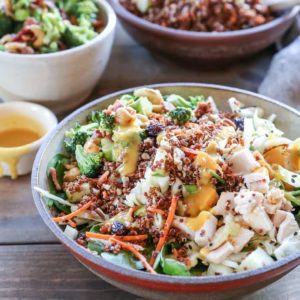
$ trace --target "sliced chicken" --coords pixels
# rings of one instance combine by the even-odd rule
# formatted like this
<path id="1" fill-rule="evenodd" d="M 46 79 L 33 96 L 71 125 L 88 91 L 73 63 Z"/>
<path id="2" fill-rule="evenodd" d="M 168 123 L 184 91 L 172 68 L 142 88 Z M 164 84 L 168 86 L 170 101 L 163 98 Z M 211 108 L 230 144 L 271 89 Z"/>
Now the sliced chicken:
<path id="1" fill-rule="evenodd" d="M 272 188 L 267 194 L 264 200 L 263 205 L 264 206 L 267 213 L 273 215 L 275 214 L 278 209 L 286 208 L 288 210 L 292 209 L 291 208 L 288 204 L 284 196 L 284 192 L 281 190 L 277 188 Z"/>
<path id="2" fill-rule="evenodd" d="M 233 202 L 234 204 L 234 211 L 242 215 L 248 214 L 252 212 L 255 208 L 262 204 L 264 197 L 261 193 L 257 192 L 253 192 L 245 190 L 238 193 Z"/>
<path id="3" fill-rule="evenodd" d="M 251 213 L 243 215 L 243 218 L 246 223 L 257 233 L 261 235 L 264 235 L 272 230 L 273 226 L 273 225 L 270 219 L 265 210 L 262 206 L 257 206 Z"/>
<path id="4" fill-rule="evenodd" d="M 181 230 L 185 233 L 200 246 L 203 247 L 207 246 L 210 242 L 216 231 L 217 223 L 217 218 L 213 216 L 210 212 L 202 211 L 197 217 L 191 218 L 181 217 L 175 216 L 173 222 L 173 226 L 174 226 Z"/>
<path id="5" fill-rule="evenodd" d="M 195 234 L 195 241 L 199 246 L 203 247 L 208 245 L 213 237 L 216 231 L 217 226 L 217 222 L 218 220 L 213 216 L 209 218 L 203 225 Z"/>
<path id="6" fill-rule="evenodd" d="M 244 259 L 237 270 L 238 272 L 252 270 L 266 266 L 271 264 L 275 261 L 263 250 L 264 249 L 258 248 L 254 251 Z"/>
<path id="7" fill-rule="evenodd" d="M 205 257 L 206 260 L 211 263 L 219 264 L 223 262 L 227 257 L 233 253 L 234 253 L 234 249 L 233 245 L 229 242 L 226 242 L 218 248 L 212 251 L 208 252 L 208 253 Z"/>
<path id="8" fill-rule="evenodd" d="M 260 166 L 259 164 L 254 157 L 251 151 L 247 149 L 243 149 L 233 154 L 229 160 L 229 162 L 232 166 L 233 171 L 237 174 L 244 175 L 251 173 L 254 170 Z"/>
<path id="9" fill-rule="evenodd" d="M 172 225 L 175 227 L 179 229 L 187 235 L 191 240 L 194 240 L 195 238 L 195 231 L 188 226 L 187 227 L 186 220 L 188 218 L 184 217 L 175 216 Z"/>
<path id="10" fill-rule="evenodd" d="M 237 236 L 232 237 L 231 236 L 230 241 L 234 248 L 234 253 L 238 253 L 247 245 L 250 240 L 254 235 L 254 232 L 245 228 L 241 228 Z"/>
<path id="11" fill-rule="evenodd" d="M 270 183 L 269 175 L 261 172 L 254 172 L 244 176 L 244 181 L 247 187 L 250 191 L 256 191 L 262 193 L 267 193 L 269 189 L 269 181 Z"/>
<path id="12" fill-rule="evenodd" d="M 289 212 L 287 212 L 283 210 L 277 210 L 275 214 L 274 215 L 273 220 L 272 220 L 275 227 L 278 228 L 279 228 L 280 224 L 284 221 L 288 213 Z"/>
<path id="13" fill-rule="evenodd" d="M 234 197 L 235 193 L 229 192 L 224 192 L 221 194 L 216 206 L 214 207 L 212 211 L 214 215 L 220 215 L 224 216 L 232 211 Z"/>
<path id="14" fill-rule="evenodd" d="M 295 219 L 294 215 L 292 213 L 288 212 L 283 222 L 280 224 L 277 235 L 277 241 L 280 243 L 282 243 L 285 239 L 299 230 L 299 226 Z"/>

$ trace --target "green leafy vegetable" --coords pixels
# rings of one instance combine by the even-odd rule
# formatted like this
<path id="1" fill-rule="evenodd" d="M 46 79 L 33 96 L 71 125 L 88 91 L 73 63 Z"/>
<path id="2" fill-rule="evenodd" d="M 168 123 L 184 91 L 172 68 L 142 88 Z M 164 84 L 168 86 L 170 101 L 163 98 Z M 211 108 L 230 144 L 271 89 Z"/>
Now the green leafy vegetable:
<path id="1" fill-rule="evenodd" d="M 109 161 L 115 162 L 117 159 L 116 154 L 114 148 L 114 143 L 108 139 L 107 138 L 103 138 L 101 141 L 101 148 L 105 159 Z"/>
<path id="2" fill-rule="evenodd" d="M 209 173 L 215 178 L 222 184 L 225 184 L 225 180 L 214 171 L 213 170 L 209 170 Z"/>
<path id="3" fill-rule="evenodd" d="M 76 47 L 84 44 L 93 39 L 94 39 L 97 34 L 96 32 L 89 28 L 76 26 L 74 25 L 68 24 L 62 36 L 62 39 L 69 49 L 70 48 Z"/>
<path id="4" fill-rule="evenodd" d="M 185 189 L 187 193 L 192 194 L 196 194 L 198 191 L 199 190 L 197 185 L 184 185 L 184 189 Z"/>
<path id="5" fill-rule="evenodd" d="M 138 97 L 133 95 L 127 94 L 123 95 L 122 95 L 120 99 L 120 101 L 126 105 L 130 105 L 138 99 Z"/>
<path id="6" fill-rule="evenodd" d="M 47 169 L 48 184 L 50 193 L 59 197 L 63 199 L 66 199 L 66 195 L 63 191 L 58 192 L 56 189 L 51 176 L 50 172 L 50 168 L 54 168 L 56 170 L 57 180 L 58 182 L 62 187 L 63 183 L 63 179 L 65 170 L 65 164 L 67 163 L 68 159 L 65 155 L 61 154 L 56 154 L 50 161 L 48 164 Z M 70 207 L 60 203 L 51 199 L 48 199 L 48 206 L 51 207 L 54 205 L 58 210 L 66 213 L 70 213 Z"/>
<path id="7" fill-rule="evenodd" d="M 140 270 L 145 268 L 144 267 L 143 264 L 139 261 L 135 260 L 131 254 L 127 252 L 121 252 L 117 254 L 114 254 L 103 252 L 101 255 L 104 259 L 120 266 L 131 269 L 136 269 Z"/>
<path id="8" fill-rule="evenodd" d="M 178 124 L 181 125 L 187 122 L 191 119 L 192 115 L 192 113 L 191 109 L 182 107 L 177 107 L 177 108 L 169 112 L 169 116 Z"/>
<path id="9" fill-rule="evenodd" d="M 16 21 L 25 21 L 30 15 L 30 8 L 31 0 L 14 0 L 10 2 L 12 2 L 12 6 L 13 16 Z"/>
<path id="10" fill-rule="evenodd" d="M 101 241 L 95 240 L 91 240 L 89 241 L 87 246 L 90 251 L 94 251 L 95 252 L 99 255 L 100 254 L 104 251 L 104 245 Z"/>
<path id="11" fill-rule="evenodd" d="M 165 170 L 162 169 L 159 169 L 155 170 L 153 173 L 152 171 L 152 176 L 157 177 L 165 177 L 167 175 Z"/>
<path id="12" fill-rule="evenodd" d="M 154 269 L 157 270 L 159 269 L 159 265 L 162 269 L 162 273 L 169 275 L 182 276 L 190 276 L 190 273 L 186 266 L 182 263 L 172 258 L 168 257 L 166 257 L 167 252 L 169 252 L 171 248 L 170 249 L 170 245 L 165 245 L 157 257 L 154 265 Z"/>
<path id="13" fill-rule="evenodd" d="M 171 103 L 173 106 L 178 107 L 190 108 L 192 110 L 196 108 L 198 104 L 199 103 L 207 101 L 205 100 L 207 99 L 203 96 L 192 96 L 187 99 L 189 100 L 187 100 L 182 97 L 178 95 L 173 94 L 168 96 L 165 99 L 165 101 Z"/>
<path id="14" fill-rule="evenodd" d="M 92 111 L 88 117 L 88 120 L 99 124 L 99 127 L 103 130 L 110 132 L 114 129 L 115 125 L 115 119 L 113 115 L 110 115 L 102 111 L 98 110 L 96 111 Z"/>
<path id="15" fill-rule="evenodd" d="M 97 128 L 98 124 L 97 123 L 93 123 L 86 125 L 82 126 L 78 123 L 77 123 L 74 128 L 71 129 L 65 133 L 64 146 L 64 147 L 68 153 L 74 154 L 76 149 L 76 146 L 79 145 L 83 146 L 86 142 L 89 137 L 93 134 L 93 129 Z"/>
<path id="16" fill-rule="evenodd" d="M 198 96 L 190 96 L 188 99 L 192 107 L 192 108 L 196 108 L 198 104 L 198 103 L 205 102 L 207 99 L 202 95 Z"/>
<path id="17" fill-rule="evenodd" d="M 182 97 L 178 95 L 172 94 L 168 96 L 167 96 L 165 100 L 166 102 L 170 103 L 174 106 L 176 107 L 191 108 L 191 103 Z"/>
<path id="18" fill-rule="evenodd" d="M 177 261 L 177 260 L 169 258 L 164 259 L 163 257 L 161 260 L 161 265 L 164 273 L 168 275 L 183 276 L 190 276 L 190 272 L 189 272 L 184 264 Z"/>
<path id="19" fill-rule="evenodd" d="M 296 190 L 296 191 L 289 192 L 285 192 L 285 196 L 287 200 L 291 201 L 294 204 L 292 205 L 299 206 L 300 208 L 300 190 Z"/>
<path id="20" fill-rule="evenodd" d="M 148 115 L 152 113 L 153 107 L 152 103 L 146 98 L 148 97 L 141 97 L 139 98 L 131 104 L 130 103 L 130 107 L 134 109 L 136 112 L 144 115 Z"/>
<path id="21" fill-rule="evenodd" d="M 83 148 L 81 145 L 77 145 L 76 148 L 75 154 L 79 169 L 80 169 L 81 174 L 91 178 L 94 178 L 98 176 L 100 165 L 101 167 L 102 157 L 102 153 L 85 153 Z"/>
<path id="22" fill-rule="evenodd" d="M 95 225 L 91 227 L 89 231 L 91 232 L 98 233 L 99 233 L 100 229 L 100 225 Z"/>
<path id="23" fill-rule="evenodd" d="M 0 8 L 0 38 L 5 35 L 10 33 L 13 32 L 13 22 L 12 18 L 9 17 L 5 15 L 5 14 Z"/>

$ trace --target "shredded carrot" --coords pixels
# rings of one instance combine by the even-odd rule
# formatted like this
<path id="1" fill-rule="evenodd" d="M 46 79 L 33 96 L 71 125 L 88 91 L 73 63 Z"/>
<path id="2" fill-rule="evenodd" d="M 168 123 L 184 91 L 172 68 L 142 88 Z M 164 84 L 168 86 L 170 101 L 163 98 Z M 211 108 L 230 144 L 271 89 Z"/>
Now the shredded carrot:
<path id="1" fill-rule="evenodd" d="M 161 215 L 163 215 L 166 213 L 162 210 L 154 207 L 148 207 L 147 209 L 148 211 L 153 213 L 157 213 Z"/>
<path id="2" fill-rule="evenodd" d="M 127 236 L 120 236 L 103 234 L 91 232 L 86 232 L 86 236 L 89 238 L 93 238 L 97 239 L 108 240 L 112 238 L 117 239 L 123 241 L 141 241 L 146 240 L 148 239 L 148 235 L 144 234 L 146 235 Z"/>
<path id="3" fill-rule="evenodd" d="M 120 245 L 124 250 L 128 250 L 129 251 L 137 258 L 141 261 L 147 271 L 153 274 L 157 274 L 156 273 L 152 267 L 147 261 L 145 257 L 140 253 L 138 251 L 133 245 L 129 243 L 125 243 L 119 240 L 114 238 L 110 238 L 110 242 L 111 241 L 115 243 Z"/>
<path id="4" fill-rule="evenodd" d="M 107 181 L 109 175 L 109 171 L 104 172 L 102 175 L 101 175 L 97 181 L 97 186 L 101 186 L 103 183 Z"/>
<path id="5" fill-rule="evenodd" d="M 88 209 L 92 204 L 92 201 L 90 201 L 84 205 L 80 208 L 74 212 L 70 213 L 70 214 L 59 217 L 58 217 L 51 219 L 55 222 L 62 222 L 70 220 L 74 217 Z"/>
<path id="6" fill-rule="evenodd" d="M 178 202 L 177 196 L 173 196 L 166 221 L 164 226 L 163 233 L 160 238 L 155 250 L 152 254 L 151 260 L 150 261 L 150 265 L 153 266 L 155 262 L 156 257 L 163 247 L 166 241 L 170 228 L 174 218 L 177 205 L 177 200 Z"/>
<path id="7" fill-rule="evenodd" d="M 57 174 L 57 172 L 55 168 L 51 167 L 50 168 L 49 170 L 51 178 L 56 190 L 59 191 L 63 190 L 62 189 L 61 186 L 58 181 Z"/>
<path id="8" fill-rule="evenodd" d="M 72 220 L 68 220 L 68 225 L 69 225 L 74 228 L 76 228 L 77 224 Z"/>

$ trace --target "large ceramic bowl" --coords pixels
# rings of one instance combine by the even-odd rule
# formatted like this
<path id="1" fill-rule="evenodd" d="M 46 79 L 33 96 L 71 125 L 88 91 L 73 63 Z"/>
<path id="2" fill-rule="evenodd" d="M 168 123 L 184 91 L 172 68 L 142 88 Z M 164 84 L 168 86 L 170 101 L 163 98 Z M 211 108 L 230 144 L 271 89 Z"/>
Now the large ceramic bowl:
<path id="1" fill-rule="evenodd" d="M 142 45 L 150 49 L 168 56 L 180 58 L 180 60 L 212 67 L 216 67 L 221 65 L 225 65 L 229 63 L 254 54 L 266 48 L 282 37 L 293 22 L 299 10 L 296 8 L 283 14 L 272 21 L 266 24 L 253 28 L 234 31 L 221 33 L 194 32 L 167 28 L 154 24 L 136 16 L 125 9 L 119 2 L 119 0 L 109 0 L 117 15 L 128 32 L 134 39 Z"/>
<path id="2" fill-rule="evenodd" d="M 209 300 L 231 298 L 252 292 L 265 286 L 279 279 L 300 264 L 300 252 L 260 269 L 253 271 L 223 276 L 205 277 L 174 277 L 163 275 L 155 275 L 140 271 L 126 269 L 111 263 L 98 256 L 92 254 L 65 235 L 56 223 L 52 222 L 50 212 L 37 192 L 33 190 L 34 201 L 41 216 L 49 228 L 73 255 L 84 265 L 99 277 L 120 288 L 137 295 L 151 299 L 211 299 Z M 153 85 L 152 87 L 160 89 L 163 94 L 175 93 L 183 96 L 204 94 L 213 96 L 218 106 L 223 110 L 227 109 L 227 99 L 233 96 L 247 105 L 257 105 L 264 108 L 267 112 L 277 114 L 278 118 L 277 125 L 291 138 L 299 137 L 300 117 L 299 112 L 283 104 L 259 95 L 241 90 L 226 87 L 202 84 L 188 83 Z M 65 131 L 74 126 L 76 121 L 83 122 L 90 111 L 97 109 L 105 108 L 120 96 L 133 91 L 133 88 L 106 96 L 82 107 L 63 120 L 44 143 L 40 149 L 35 161 L 32 176 L 32 187 L 38 186 L 47 190 L 46 168 L 48 162 L 53 155 L 62 150 L 62 143 Z"/>
<path id="3" fill-rule="evenodd" d="M 96 0 L 99 4 L 102 15 L 106 23 L 105 29 L 93 40 L 81 46 L 67 50 L 48 54 L 33 54 L 29 55 L 0 52 L 0 64 L 1 68 L 0 77 L 0 98 L 6 101 L 27 101 L 38 102 L 60 112 L 73 108 L 88 97 L 99 80 L 106 66 L 109 59 L 113 42 L 116 23 L 116 16 L 113 10 L 105 0 Z"/>

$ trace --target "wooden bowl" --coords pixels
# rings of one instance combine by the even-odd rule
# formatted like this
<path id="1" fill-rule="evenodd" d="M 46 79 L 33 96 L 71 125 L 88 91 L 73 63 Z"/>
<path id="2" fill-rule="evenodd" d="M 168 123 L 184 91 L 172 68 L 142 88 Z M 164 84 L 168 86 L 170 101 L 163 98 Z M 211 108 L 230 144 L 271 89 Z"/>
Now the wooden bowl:
<path id="1" fill-rule="evenodd" d="M 270 265 L 256 270 L 222 276 L 192 277 L 175 277 L 164 275 L 155 275 L 140 271 L 125 268 L 111 263 L 88 251 L 64 234 L 57 224 L 52 221 L 50 212 L 38 193 L 32 189 L 35 204 L 42 218 L 48 227 L 65 246 L 81 263 L 98 276 L 115 286 L 137 295 L 150 299 L 171 299 L 175 300 L 196 299 L 218 300 L 232 298 L 250 293 L 262 288 L 279 279 L 300 264 L 300 251 Z M 227 110 L 227 98 L 234 97 L 248 105 L 256 105 L 261 107 L 267 112 L 276 114 L 278 118 L 277 126 L 286 132 L 287 136 L 293 139 L 299 136 L 300 118 L 300 112 L 286 105 L 256 94 L 238 89 L 206 84 L 184 83 L 172 83 L 149 86 L 153 88 L 159 88 L 163 94 L 178 94 L 182 96 L 196 95 L 213 96 L 218 106 L 223 110 Z M 80 108 L 62 121 L 43 144 L 38 153 L 34 164 L 32 176 L 32 188 L 37 186 L 47 190 L 47 181 L 46 170 L 49 160 L 57 153 L 62 151 L 62 143 L 65 131 L 74 126 L 76 122 L 84 122 L 89 112 L 93 110 L 105 108 L 122 95 L 131 92 L 136 88 L 132 88 L 109 95 L 99 99 Z"/>
<path id="2" fill-rule="evenodd" d="M 282 37 L 294 21 L 299 11 L 299 7 L 286 12 L 272 21 L 263 25 L 252 28 L 228 32 L 194 32 L 163 27 L 145 20 L 132 14 L 121 5 L 118 0 L 109 0 L 109 1 L 127 32 L 141 45 L 154 51 L 185 62 L 213 67 L 226 65 L 230 63 L 255 54 L 271 45 Z"/>

